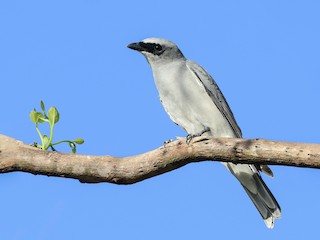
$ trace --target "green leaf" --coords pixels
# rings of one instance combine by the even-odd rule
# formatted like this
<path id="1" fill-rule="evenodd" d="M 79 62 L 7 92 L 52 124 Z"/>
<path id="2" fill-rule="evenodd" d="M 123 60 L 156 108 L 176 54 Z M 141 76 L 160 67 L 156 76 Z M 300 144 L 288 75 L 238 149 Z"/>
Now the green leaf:
<path id="1" fill-rule="evenodd" d="M 84 140 L 81 138 L 77 138 L 77 139 L 73 141 L 78 144 L 79 144 L 79 145 L 84 143 Z"/>
<path id="2" fill-rule="evenodd" d="M 59 114 L 58 110 L 54 107 L 51 107 L 48 111 L 48 115 L 49 123 L 52 125 L 58 122 L 59 120 Z"/>
<path id="3" fill-rule="evenodd" d="M 46 151 L 47 147 L 50 147 L 46 145 L 50 144 L 49 143 L 49 139 L 47 135 L 43 135 L 43 141 L 42 146 L 43 144 L 43 149 L 45 149 Z"/>
<path id="4" fill-rule="evenodd" d="M 69 142 L 69 144 L 70 148 L 74 148 L 75 146 L 75 144 L 73 142 Z"/>
<path id="5" fill-rule="evenodd" d="M 42 123 L 44 122 L 43 118 L 44 120 L 44 117 L 42 113 L 38 112 L 37 113 L 37 121 L 38 123 Z"/>
<path id="6" fill-rule="evenodd" d="M 45 120 L 44 121 L 45 117 L 42 113 L 38 112 L 37 111 L 38 115 L 38 123 L 42 123 L 46 121 Z"/>
<path id="7" fill-rule="evenodd" d="M 34 143 L 34 146 L 40 148 L 44 150 L 48 150 L 51 147 L 54 152 L 55 150 L 52 145 L 62 144 L 61 143 L 67 142 L 69 145 L 71 149 L 72 153 L 76 153 L 76 150 L 77 144 L 83 144 L 84 142 L 83 138 L 78 138 L 73 141 L 68 140 L 64 140 L 53 143 L 52 144 L 54 126 L 59 120 L 60 116 L 58 110 L 53 105 L 46 113 L 45 109 L 45 105 L 43 101 L 41 99 L 40 103 L 41 111 L 37 113 L 36 109 L 30 112 L 30 118 L 32 122 L 36 124 L 36 130 L 41 140 L 42 145 Z M 43 123 L 46 122 L 50 124 L 50 132 L 49 136 L 47 135 L 43 135 L 40 131 L 38 125 L 39 123 Z"/>
<path id="8" fill-rule="evenodd" d="M 45 112 L 45 108 L 44 103 L 41 99 L 40 104 L 41 108 L 43 112 Z"/>
<path id="9" fill-rule="evenodd" d="M 34 110 L 30 112 L 30 118 L 33 123 L 37 123 L 38 121 L 38 112 L 37 112 Z"/>
<path id="10" fill-rule="evenodd" d="M 43 114 L 39 112 L 37 112 L 34 110 L 30 112 L 30 118 L 33 123 L 42 123 L 44 122 L 43 118 L 44 118 Z"/>

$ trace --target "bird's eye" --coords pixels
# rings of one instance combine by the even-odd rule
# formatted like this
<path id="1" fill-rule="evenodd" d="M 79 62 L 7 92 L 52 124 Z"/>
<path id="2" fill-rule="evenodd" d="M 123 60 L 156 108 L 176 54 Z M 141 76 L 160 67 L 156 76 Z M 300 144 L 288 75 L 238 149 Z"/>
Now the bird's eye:
<path id="1" fill-rule="evenodd" d="M 158 51 L 161 51 L 162 50 L 162 46 L 158 44 L 156 44 L 154 48 Z"/>

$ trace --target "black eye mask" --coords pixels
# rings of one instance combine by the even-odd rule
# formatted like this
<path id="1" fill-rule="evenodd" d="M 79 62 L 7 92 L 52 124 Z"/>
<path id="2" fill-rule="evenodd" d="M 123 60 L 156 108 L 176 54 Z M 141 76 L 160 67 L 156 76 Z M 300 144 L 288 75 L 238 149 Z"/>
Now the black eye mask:
<path id="1" fill-rule="evenodd" d="M 155 55 L 160 55 L 165 51 L 160 44 L 150 43 L 139 42 L 140 47 L 145 51 L 149 52 Z"/>

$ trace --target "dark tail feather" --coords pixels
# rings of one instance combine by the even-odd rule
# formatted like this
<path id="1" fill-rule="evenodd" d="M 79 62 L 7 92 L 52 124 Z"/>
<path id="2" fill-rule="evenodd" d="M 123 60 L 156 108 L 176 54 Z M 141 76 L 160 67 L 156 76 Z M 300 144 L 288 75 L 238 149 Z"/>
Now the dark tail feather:
<path id="1" fill-rule="evenodd" d="M 274 228 L 274 222 L 275 218 L 281 218 L 281 210 L 279 205 L 273 195 L 264 182 L 259 173 L 257 169 L 254 165 L 240 164 L 227 163 L 223 163 L 233 174 L 240 182 L 261 215 L 264 221 L 268 228 Z"/>
<path id="2" fill-rule="evenodd" d="M 259 173 L 255 173 L 253 176 L 257 186 L 257 192 L 255 193 L 252 192 L 244 186 L 243 186 L 245 190 L 256 207 L 261 215 L 265 223 L 268 228 L 273 228 L 274 226 L 274 222 L 275 218 L 280 218 L 281 216 L 281 210 L 279 205 L 271 192 L 264 182 L 262 178 L 257 174 Z"/>

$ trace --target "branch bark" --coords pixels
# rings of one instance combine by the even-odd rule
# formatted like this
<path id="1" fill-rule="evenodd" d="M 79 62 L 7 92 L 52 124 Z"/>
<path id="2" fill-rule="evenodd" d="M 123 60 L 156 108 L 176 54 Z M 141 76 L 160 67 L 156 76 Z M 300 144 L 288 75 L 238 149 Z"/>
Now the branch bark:
<path id="1" fill-rule="evenodd" d="M 0 134 L 0 173 L 4 173 L 18 171 L 44 175 L 77 179 L 82 182 L 91 183 L 106 182 L 118 184 L 132 184 L 176 169 L 193 162 L 208 161 L 221 161 L 237 163 L 253 163 L 275 165 L 281 165 L 314 168 L 320 168 L 320 144 L 308 144 L 302 143 L 280 142 L 258 139 L 207 138 L 205 137 L 198 137 L 193 139 L 190 144 L 186 143 L 185 139 L 180 139 L 165 145 L 157 149 L 138 155 L 121 158 L 110 156 L 102 156 L 80 155 L 43 151 L 7 136 Z"/>

